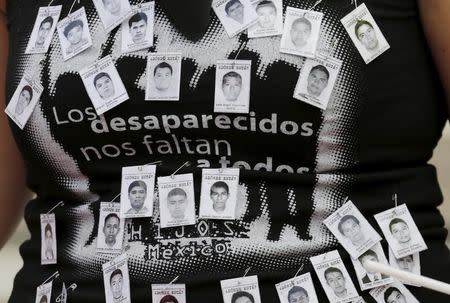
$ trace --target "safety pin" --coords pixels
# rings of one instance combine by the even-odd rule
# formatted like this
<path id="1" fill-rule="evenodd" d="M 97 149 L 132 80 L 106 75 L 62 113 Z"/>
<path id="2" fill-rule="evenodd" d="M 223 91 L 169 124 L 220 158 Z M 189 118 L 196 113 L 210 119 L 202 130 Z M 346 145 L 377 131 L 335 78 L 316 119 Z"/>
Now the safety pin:
<path id="1" fill-rule="evenodd" d="M 191 165 L 190 161 L 186 161 L 186 162 L 171 174 L 171 178 L 173 179 L 175 174 L 183 168 L 185 167 L 189 167 Z"/>
<path id="2" fill-rule="evenodd" d="M 60 206 L 64 206 L 64 202 L 63 201 L 59 201 L 54 207 L 49 210 L 46 214 L 50 214 L 53 210 Z"/>
<path id="3" fill-rule="evenodd" d="M 115 200 L 116 199 L 122 194 L 120 193 L 116 195 L 109 203 L 113 203 Z"/>
<path id="4" fill-rule="evenodd" d="M 53 280 L 59 277 L 59 271 L 54 272 L 49 278 L 48 278 L 42 283 L 40 284 L 43 285 L 50 281 L 51 280 Z"/>
<path id="5" fill-rule="evenodd" d="M 148 163 L 143 165 L 139 167 L 138 168 L 139 171 L 142 171 L 143 167 L 145 167 L 151 165 L 160 165 L 164 162 L 162 161 L 156 161 L 154 162 Z"/>
<path id="6" fill-rule="evenodd" d="M 304 264 L 302 264 L 295 274 L 293 278 L 297 277 L 300 272 L 304 269 Z"/>
<path id="7" fill-rule="evenodd" d="M 51 5 L 55 0 L 51 0 L 47 6 L 47 7 L 45 11 L 48 16 L 49 14 L 49 8 Z"/>
<path id="8" fill-rule="evenodd" d="M 242 43 L 239 47 L 238 51 L 233 59 L 232 65 L 234 65 L 237 60 L 237 58 L 242 50 L 244 49 L 247 44 L 248 41 L 244 41 L 244 43 Z"/>

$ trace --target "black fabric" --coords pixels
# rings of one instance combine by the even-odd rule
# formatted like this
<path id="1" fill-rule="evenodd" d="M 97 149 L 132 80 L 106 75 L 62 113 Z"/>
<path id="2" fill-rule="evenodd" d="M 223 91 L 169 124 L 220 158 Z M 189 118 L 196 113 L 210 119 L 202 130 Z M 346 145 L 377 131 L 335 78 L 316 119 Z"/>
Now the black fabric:
<path id="1" fill-rule="evenodd" d="M 151 302 L 151 283 L 166 283 L 178 275 L 180 283 L 186 283 L 188 302 L 222 302 L 219 280 L 240 276 L 250 266 L 250 274 L 258 274 L 263 302 L 279 302 L 274 284 L 292 277 L 303 263 L 305 272 L 312 270 L 308 257 L 338 248 L 358 289 L 350 258 L 322 223 L 348 196 L 379 232 L 372 215 L 393 206 L 391 195 L 397 192 L 400 202 L 407 204 L 430 249 L 421 254 L 422 270 L 425 275 L 450 283 L 450 255 L 445 243 L 444 221 L 437 208 L 442 198 L 434 167 L 427 163 L 448 118 L 443 93 L 422 32 L 416 2 L 412 0 L 369 0 L 365 2 L 392 47 L 369 65 L 365 64 L 339 20 L 355 7 L 347 0 L 324 1 L 315 8 L 324 13 L 319 50 L 335 39 L 340 42 L 333 56 L 344 61 L 326 112 L 292 98 L 304 58 L 279 53 L 279 37 L 248 39 L 245 33 L 229 39 L 207 1 L 160 1 L 156 2 L 155 45 L 149 51 L 179 51 L 183 53 L 180 102 L 144 102 L 146 51 L 129 54 L 120 53 L 120 29 L 105 33 L 91 0 L 82 0 L 75 7 L 85 6 L 94 40 L 94 47 L 66 62 L 62 61 L 58 38 L 56 34 L 39 75 L 45 90 L 23 132 L 11 121 L 11 128 L 27 166 L 29 186 L 38 194 L 26 207 L 25 219 L 32 236 L 19 249 L 25 264 L 16 277 L 10 302 L 34 302 L 36 287 L 57 269 L 61 275 L 54 282 L 52 302 L 56 300 L 62 286 L 77 282 L 78 288 L 69 294 L 68 302 L 105 302 L 101 265 L 113 257 L 95 253 L 100 202 L 112 200 L 120 190 L 121 167 L 163 161 L 157 169 L 157 176 L 167 176 L 187 160 L 193 164 L 182 173 L 194 173 L 197 211 L 199 203 L 201 168 L 206 167 L 236 166 L 241 168 L 240 189 L 240 213 L 236 221 L 199 220 L 195 226 L 160 230 L 159 217 L 127 220 L 125 238 L 130 245 L 129 258 L 132 302 Z M 38 9 L 49 1 L 9 0 L 8 4 L 9 52 L 6 99 L 10 99 L 24 71 L 35 68 L 41 56 L 23 54 Z M 216 59 L 237 58 L 252 61 L 250 114 L 213 114 L 215 70 Z M 95 113 L 77 70 L 108 54 L 112 54 L 130 99 L 99 117 Z M 58 246 L 58 265 L 40 266 L 40 216 L 62 200 L 65 205 L 55 210 Z M 448 297 L 425 289 L 409 288 L 421 302 L 448 303 Z M 284 7 L 310 8 L 316 1 L 284 0 Z M 328 302 L 314 272 L 315 287 L 321 302 Z M 64 0 L 62 18 L 68 14 L 70 4 Z M 373 302 L 366 291 L 361 293 L 367 302 Z M 103 53 L 96 52 L 103 44 Z"/>

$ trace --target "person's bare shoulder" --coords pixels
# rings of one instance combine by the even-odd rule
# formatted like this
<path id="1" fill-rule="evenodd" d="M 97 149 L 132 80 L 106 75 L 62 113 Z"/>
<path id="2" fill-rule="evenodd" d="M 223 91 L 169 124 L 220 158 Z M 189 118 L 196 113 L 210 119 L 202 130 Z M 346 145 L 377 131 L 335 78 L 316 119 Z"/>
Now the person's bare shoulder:
<path id="1" fill-rule="evenodd" d="M 1 13 L 6 15 L 6 0 L 0 0 L 0 11 Z"/>

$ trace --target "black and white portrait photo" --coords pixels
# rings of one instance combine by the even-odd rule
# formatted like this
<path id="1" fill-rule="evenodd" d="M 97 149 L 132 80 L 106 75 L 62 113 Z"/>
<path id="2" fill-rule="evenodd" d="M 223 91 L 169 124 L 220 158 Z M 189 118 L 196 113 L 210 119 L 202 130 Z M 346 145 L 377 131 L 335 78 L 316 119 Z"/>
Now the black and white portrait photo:
<path id="1" fill-rule="evenodd" d="M 41 265 L 50 264 L 57 264 L 57 252 L 56 229 L 55 216 L 52 212 L 51 214 L 40 214 L 41 236 Z"/>
<path id="2" fill-rule="evenodd" d="M 259 288 L 258 279 L 256 275 L 243 277 L 225 280 L 220 281 L 222 292 L 223 298 L 223 302 L 228 303 L 261 303 L 261 300 Z"/>
<path id="3" fill-rule="evenodd" d="M 297 55 L 310 58 L 315 58 L 317 46 L 319 39 L 321 23 L 323 18 L 323 13 L 314 11 L 310 11 L 291 7 L 287 7 L 283 33 L 281 40 L 280 52 Z"/>
<path id="4" fill-rule="evenodd" d="M 98 14 L 105 28 L 106 32 L 109 32 L 129 17 L 132 13 L 131 5 L 128 0 L 93 0 L 95 6 Z"/>
<path id="5" fill-rule="evenodd" d="M 397 259 L 390 248 L 389 249 L 389 264 L 393 267 L 401 270 L 419 275 L 421 275 L 420 253 L 419 252 L 399 258 Z M 411 285 L 414 286 L 418 286 L 415 284 L 413 284 L 407 281 L 399 281 L 405 284 Z"/>
<path id="6" fill-rule="evenodd" d="M 65 61 L 73 57 L 82 52 L 88 48 L 92 45 L 92 40 L 84 7 L 82 7 L 65 18 L 60 21 L 57 25 L 57 29 L 62 51 L 63 58 Z"/>
<path id="7" fill-rule="evenodd" d="M 213 0 L 212 5 L 213 9 L 217 16 L 220 21 L 224 27 L 227 33 L 230 38 L 241 32 L 256 23 L 258 19 L 258 16 L 253 6 L 249 0 Z"/>
<path id="8" fill-rule="evenodd" d="M 282 282 L 275 285 L 278 295 L 279 299 L 281 303 L 319 303 L 314 286 L 310 273 L 307 273 Z"/>
<path id="9" fill-rule="evenodd" d="M 51 302 L 51 298 L 52 288 L 53 283 L 51 280 L 50 282 L 43 284 L 37 287 L 36 294 L 36 298 L 35 303 L 49 303 Z"/>
<path id="10" fill-rule="evenodd" d="M 20 129 L 24 128 L 41 96 L 43 90 L 43 86 L 35 79 L 29 73 L 25 72 L 6 108 L 5 112 L 16 124 Z"/>
<path id="11" fill-rule="evenodd" d="M 338 74 L 342 65 L 342 61 L 337 59 L 318 55 L 315 59 L 306 59 L 301 71 L 299 77 L 294 93 L 294 98 L 317 107 L 323 110 L 327 108 Z"/>
<path id="12" fill-rule="evenodd" d="M 112 57 L 109 55 L 104 57 L 95 63 L 82 69 L 79 73 L 82 79 L 87 92 L 91 100 L 98 115 L 99 115 L 129 99 L 127 92 L 113 61 Z"/>
<path id="13" fill-rule="evenodd" d="M 350 37 L 366 64 L 368 64 L 383 53 L 390 48 L 390 47 L 380 29 L 364 3 L 363 3 L 342 19 L 341 21 Z"/>
<path id="14" fill-rule="evenodd" d="M 118 203 L 101 202 L 98 228 L 97 239 L 97 251 L 107 253 L 116 253 L 121 251 L 123 242 L 124 230 L 124 223 L 125 219 L 120 218 L 120 204 Z"/>
<path id="15" fill-rule="evenodd" d="M 128 259 L 126 254 L 122 254 L 117 257 L 109 262 L 102 264 L 105 293 L 106 303 L 131 303 L 130 292 L 130 287 L 128 265 Z"/>
<path id="16" fill-rule="evenodd" d="M 120 200 L 121 202 L 121 218 L 150 217 L 153 213 L 153 204 L 155 180 L 156 166 L 154 165 L 145 165 L 141 166 L 136 166 L 122 167 L 121 196 Z"/>
<path id="17" fill-rule="evenodd" d="M 283 11 L 282 0 L 253 0 L 252 3 L 258 16 L 258 20 L 256 24 L 248 28 L 248 38 L 255 38 L 272 36 L 281 35 L 283 32 Z"/>
<path id="18" fill-rule="evenodd" d="M 181 60 L 182 58 L 181 53 L 149 53 L 147 60 L 147 83 L 145 100 L 156 101 L 178 101 L 180 92 L 181 66 Z"/>
<path id="19" fill-rule="evenodd" d="M 375 288 L 370 291 L 370 295 L 375 299 L 377 303 L 420 303 L 405 286 L 401 283 L 395 280 L 393 283 L 379 287 Z"/>
<path id="20" fill-rule="evenodd" d="M 152 303 L 186 303 L 186 284 L 151 284 L 152 294 Z"/>
<path id="21" fill-rule="evenodd" d="M 122 36 L 122 52 L 132 52 L 148 48 L 153 45 L 154 10 L 154 1 L 151 1 L 132 7 L 132 13 L 131 17 L 124 21 L 121 26 Z"/>
<path id="22" fill-rule="evenodd" d="M 46 53 L 50 45 L 54 32 L 55 32 L 57 23 L 61 14 L 62 6 L 58 5 L 59 6 L 40 7 L 38 13 L 25 53 L 27 54 Z"/>

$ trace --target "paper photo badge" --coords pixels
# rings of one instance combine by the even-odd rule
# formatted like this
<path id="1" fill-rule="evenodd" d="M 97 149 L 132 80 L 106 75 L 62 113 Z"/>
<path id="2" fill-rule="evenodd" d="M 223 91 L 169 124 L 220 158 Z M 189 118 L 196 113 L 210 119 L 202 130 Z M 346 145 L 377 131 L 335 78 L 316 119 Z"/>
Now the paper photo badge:
<path id="1" fill-rule="evenodd" d="M 370 291 L 370 295 L 375 299 L 377 303 L 420 303 L 405 286 L 401 283 L 395 280 L 393 283 L 376 288 L 375 288 Z"/>
<path id="2" fill-rule="evenodd" d="M 108 33 L 125 20 L 131 15 L 132 11 L 131 6 L 128 0 L 93 0 L 95 6 L 98 14 L 102 22 L 107 33 Z"/>
<path id="3" fill-rule="evenodd" d="M 224 27 L 229 37 L 231 38 L 243 31 L 257 22 L 258 16 L 255 11 L 255 9 L 252 5 L 249 0 L 213 0 L 212 5 L 213 10 Z"/>
<path id="4" fill-rule="evenodd" d="M 365 4 L 363 3 L 347 15 L 341 21 L 347 32 L 366 64 L 368 64 L 389 49 L 390 47 L 387 41 Z"/>
<path id="5" fill-rule="evenodd" d="M 149 53 L 147 59 L 147 80 L 145 100 L 162 101 L 178 101 L 180 98 L 181 65 L 182 59 L 182 54 L 178 52 L 171 53 Z"/>
<path id="6" fill-rule="evenodd" d="M 120 198 L 121 210 L 121 218 L 150 217 L 153 215 L 153 204 L 155 180 L 156 169 L 156 165 L 144 165 L 138 166 L 122 167 L 121 192 Z"/>
<path id="7" fill-rule="evenodd" d="M 19 128 L 23 130 L 39 100 L 42 93 L 44 89 L 42 85 L 40 84 L 38 79 L 35 79 L 32 75 L 27 72 L 25 72 L 6 108 L 5 112 L 16 124 Z"/>
<path id="8" fill-rule="evenodd" d="M 131 302 L 130 293 L 130 285 L 128 265 L 128 259 L 126 254 L 122 254 L 117 257 L 109 262 L 102 264 L 105 293 L 106 303 L 127 303 Z"/>
<path id="9" fill-rule="evenodd" d="M 310 273 L 306 273 L 304 274 L 282 282 L 275 285 L 281 303 L 305 302 L 312 303 L 319 303 L 314 286 Z"/>
<path id="10" fill-rule="evenodd" d="M 143 3 L 132 7 L 132 15 L 122 23 L 121 28 L 122 48 L 122 52 L 132 52 L 148 48 L 153 45 L 154 17 L 154 1 Z"/>
<path id="11" fill-rule="evenodd" d="M 35 303 L 49 303 L 51 302 L 51 298 L 52 288 L 53 283 L 51 280 L 50 282 L 43 284 L 37 287 Z"/>
<path id="12" fill-rule="evenodd" d="M 124 227 L 125 219 L 120 218 L 120 207 L 119 203 L 101 202 L 100 209 L 98 229 L 97 238 L 97 252 L 116 254 L 114 253 L 120 253 L 122 250 L 124 231 Z"/>
<path id="13" fill-rule="evenodd" d="M 25 53 L 28 54 L 46 53 L 50 45 L 54 33 L 61 13 L 62 7 L 63 6 L 59 5 L 57 6 L 40 7 L 38 13 Z"/>
<path id="14" fill-rule="evenodd" d="M 186 288 L 185 284 L 151 284 L 152 294 L 152 303 L 159 303 L 163 302 L 172 303 L 178 302 L 179 303 L 186 303 Z"/>
<path id="15" fill-rule="evenodd" d="M 414 274 L 421 275 L 420 253 L 416 253 L 409 255 L 403 257 L 398 259 L 396 258 L 395 257 L 391 249 L 389 249 L 389 263 L 392 267 L 405 271 L 409 272 Z M 413 284 L 409 282 L 400 280 L 401 283 L 413 286 L 420 287 L 420 285 Z"/>
<path id="16" fill-rule="evenodd" d="M 311 58 L 315 58 L 316 54 L 317 46 L 320 36 L 321 23 L 323 18 L 323 13 L 309 10 L 299 9 L 291 7 L 287 7 L 284 25 L 283 34 L 281 40 L 280 52 Z"/>
<path id="17" fill-rule="evenodd" d="M 249 276 L 224 280 L 220 281 L 224 303 L 244 302 L 248 302 L 261 303 L 261 299 L 260 295 L 258 279 L 256 275 L 252 275 L 254 276 Z"/>
<path id="18" fill-rule="evenodd" d="M 253 5 L 258 16 L 258 20 L 256 24 L 252 26 L 248 29 L 248 38 L 255 38 L 272 36 L 281 35 L 283 32 L 283 9 L 282 0 L 252 0 L 252 5 Z"/>
<path id="19" fill-rule="evenodd" d="M 52 264 L 57 264 L 56 229 L 55 213 L 51 213 L 49 214 L 40 214 L 41 240 L 41 265 Z"/>

